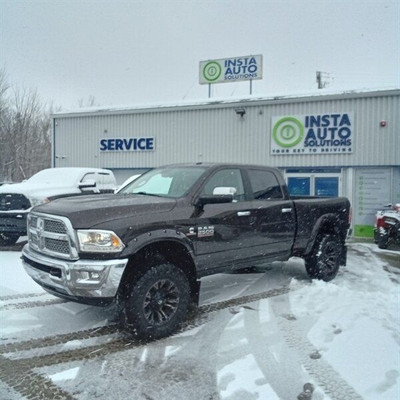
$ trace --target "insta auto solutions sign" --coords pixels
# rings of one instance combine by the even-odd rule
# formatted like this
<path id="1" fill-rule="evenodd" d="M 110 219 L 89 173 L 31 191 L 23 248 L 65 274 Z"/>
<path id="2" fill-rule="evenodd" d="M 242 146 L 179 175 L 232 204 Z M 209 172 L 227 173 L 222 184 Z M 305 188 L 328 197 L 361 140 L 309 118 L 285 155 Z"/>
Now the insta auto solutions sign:
<path id="1" fill-rule="evenodd" d="M 245 56 L 213 60 L 201 61 L 199 65 L 199 83 L 202 84 L 228 83 L 238 81 L 253 80 L 262 79 L 262 55 L 252 55 L 248 56 Z"/>
<path id="2" fill-rule="evenodd" d="M 352 113 L 333 113 L 329 114 L 315 114 L 272 117 L 271 124 L 271 154 L 275 155 L 296 154 L 326 154 L 343 153 L 347 154 L 352 153 L 353 143 L 353 117 Z"/>

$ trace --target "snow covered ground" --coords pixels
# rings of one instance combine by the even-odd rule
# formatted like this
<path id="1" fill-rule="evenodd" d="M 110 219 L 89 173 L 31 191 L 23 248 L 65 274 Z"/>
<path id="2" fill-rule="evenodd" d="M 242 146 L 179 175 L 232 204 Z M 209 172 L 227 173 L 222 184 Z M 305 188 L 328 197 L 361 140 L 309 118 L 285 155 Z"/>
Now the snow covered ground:
<path id="1" fill-rule="evenodd" d="M 315 400 L 391 400 L 400 399 L 400 252 L 379 250 L 371 243 L 350 243 L 347 265 L 332 282 L 309 281 L 301 260 L 293 259 L 286 263 L 275 263 L 258 273 L 242 274 L 222 274 L 202 279 L 200 311 L 174 336 L 146 344 L 137 343 L 119 331 L 114 324 L 113 307 L 105 309 L 65 302 L 46 293 L 27 276 L 21 265 L 19 252 L 0 252 L 0 399 L 20 399 L 168 399 L 293 400 L 301 398 L 304 384 L 311 383 L 315 388 L 311 398 Z"/>

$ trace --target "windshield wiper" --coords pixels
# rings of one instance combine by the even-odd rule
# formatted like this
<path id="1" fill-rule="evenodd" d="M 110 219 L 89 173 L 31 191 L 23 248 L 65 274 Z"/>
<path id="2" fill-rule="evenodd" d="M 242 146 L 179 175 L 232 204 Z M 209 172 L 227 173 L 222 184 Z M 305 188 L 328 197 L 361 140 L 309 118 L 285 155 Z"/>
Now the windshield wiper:
<path id="1" fill-rule="evenodd" d="M 157 194 L 149 193 L 142 191 L 138 192 L 132 193 L 133 194 L 143 195 L 157 197 L 164 197 L 164 196 Z"/>

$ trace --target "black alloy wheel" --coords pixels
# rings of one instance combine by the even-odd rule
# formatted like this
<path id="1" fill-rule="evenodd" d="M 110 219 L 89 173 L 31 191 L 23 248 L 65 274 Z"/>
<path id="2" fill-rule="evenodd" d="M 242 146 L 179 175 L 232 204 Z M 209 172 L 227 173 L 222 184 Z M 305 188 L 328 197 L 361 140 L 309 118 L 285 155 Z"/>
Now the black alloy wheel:
<path id="1" fill-rule="evenodd" d="M 150 325 L 161 325 L 168 322 L 173 316 L 177 312 L 180 299 L 179 291 L 174 282 L 168 279 L 162 279 L 153 284 L 145 296 L 144 303 L 144 314 Z"/>
<path id="2" fill-rule="evenodd" d="M 190 301 L 190 287 L 188 279 L 184 272 L 179 268 L 172 264 L 168 263 L 151 267 L 147 270 L 140 277 L 129 283 L 128 292 L 121 300 L 121 321 L 126 329 L 134 336 L 140 339 L 147 340 L 152 340 L 167 336 L 171 334 L 177 330 L 184 319 L 187 313 Z"/>
<path id="3" fill-rule="evenodd" d="M 340 264 L 340 260 L 342 249 L 342 245 L 338 237 L 331 234 L 321 236 L 318 240 L 313 252 L 305 259 L 305 264 L 308 275 L 313 279 L 319 279 L 328 282 L 335 278 L 338 272 Z"/>

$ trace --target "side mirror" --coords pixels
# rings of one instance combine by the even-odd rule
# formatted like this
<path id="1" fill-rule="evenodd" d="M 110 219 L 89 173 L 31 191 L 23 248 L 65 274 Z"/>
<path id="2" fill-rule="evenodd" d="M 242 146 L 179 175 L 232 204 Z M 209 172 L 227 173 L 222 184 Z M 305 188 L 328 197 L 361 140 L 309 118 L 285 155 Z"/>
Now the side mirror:
<path id="1" fill-rule="evenodd" d="M 87 181 L 79 183 L 79 189 L 82 189 L 95 188 L 97 185 L 96 181 L 93 179 L 88 179 Z"/>
<path id="2" fill-rule="evenodd" d="M 215 187 L 213 191 L 213 195 L 231 195 L 232 197 L 236 194 L 237 190 L 236 188 L 232 187 Z"/>
<path id="3" fill-rule="evenodd" d="M 233 200 L 233 195 L 205 195 L 198 198 L 195 205 L 201 207 L 202 207 L 207 204 L 216 204 L 231 203 Z"/>

